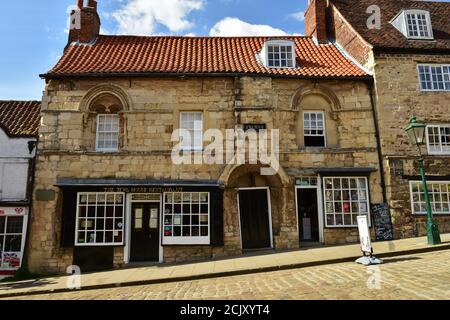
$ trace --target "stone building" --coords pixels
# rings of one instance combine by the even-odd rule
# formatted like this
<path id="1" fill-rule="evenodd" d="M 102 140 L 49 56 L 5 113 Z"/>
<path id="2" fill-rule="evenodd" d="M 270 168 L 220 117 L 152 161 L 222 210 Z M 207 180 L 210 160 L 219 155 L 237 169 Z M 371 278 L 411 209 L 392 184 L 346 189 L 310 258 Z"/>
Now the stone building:
<path id="1" fill-rule="evenodd" d="M 30 213 L 31 195 L 39 122 L 40 102 L 34 101 L 0 101 L 0 278 L 13 275 L 22 265 L 26 243 L 28 223 Z"/>
<path id="2" fill-rule="evenodd" d="M 380 129 L 380 142 L 383 160 L 384 182 L 390 207 L 395 238 L 422 236 L 426 234 L 426 211 L 419 169 L 417 148 L 409 143 L 407 136 L 403 131 L 413 114 L 421 121 L 427 123 L 427 147 L 423 149 L 431 196 L 433 212 L 441 232 L 450 232 L 450 23 L 450 3 L 442 2 L 399 0 L 395 1 L 387 0 L 313 0 L 311 6 L 315 18 L 307 21 L 307 34 L 315 35 L 320 42 L 326 43 L 331 42 L 342 48 L 369 71 L 374 77 L 373 95 L 375 100 L 377 122 Z"/>
<path id="3" fill-rule="evenodd" d="M 43 100 L 31 229 L 29 264 L 32 272 L 64 272 L 68 265 L 79 265 L 83 271 L 115 267 L 134 262 L 171 262 L 239 255 L 250 250 L 299 248 L 299 244 L 313 241 L 328 244 L 357 242 L 356 215 L 370 215 L 371 205 L 383 202 L 375 120 L 369 90 L 372 77 L 333 44 L 318 44 L 313 37 L 148 37 L 99 35 L 99 20 L 95 1 L 89 1 L 87 7 L 79 0 L 78 8 L 72 12 L 70 41 L 57 65 L 41 77 L 47 81 Z M 268 149 L 275 154 L 268 159 L 279 159 L 280 168 L 267 176 L 268 161 L 216 161 L 211 164 L 202 162 L 202 154 L 212 140 L 209 129 L 217 129 L 225 138 L 224 152 L 216 149 L 215 155 L 237 150 L 234 130 L 248 136 L 269 133 Z M 192 164 L 176 164 L 172 156 L 180 137 L 172 132 L 182 128 L 181 152 L 198 160 Z M 276 154 L 276 139 L 273 130 L 279 130 L 279 150 Z M 194 138 L 186 141 L 187 131 Z"/>

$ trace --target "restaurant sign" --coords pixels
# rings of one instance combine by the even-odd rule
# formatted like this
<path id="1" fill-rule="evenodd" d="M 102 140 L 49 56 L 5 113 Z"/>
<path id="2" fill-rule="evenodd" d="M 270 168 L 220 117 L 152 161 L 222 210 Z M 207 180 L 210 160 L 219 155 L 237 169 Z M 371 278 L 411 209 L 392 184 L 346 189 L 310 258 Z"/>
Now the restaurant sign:
<path id="1" fill-rule="evenodd" d="M 154 193 L 175 192 L 183 192 L 183 187 L 104 187 L 104 192 L 114 192 L 121 193 L 119 192 L 128 193 Z"/>

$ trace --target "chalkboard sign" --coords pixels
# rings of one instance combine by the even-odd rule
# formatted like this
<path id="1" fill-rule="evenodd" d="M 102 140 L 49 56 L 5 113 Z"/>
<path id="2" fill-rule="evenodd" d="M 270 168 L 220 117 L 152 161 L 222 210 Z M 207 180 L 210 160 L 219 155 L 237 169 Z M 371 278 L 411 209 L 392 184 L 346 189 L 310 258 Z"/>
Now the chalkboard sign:
<path id="1" fill-rule="evenodd" d="M 384 241 L 393 240 L 393 233 L 391 220 L 389 206 L 386 204 L 374 204 L 372 206 L 373 220 L 375 231 L 377 241 Z"/>

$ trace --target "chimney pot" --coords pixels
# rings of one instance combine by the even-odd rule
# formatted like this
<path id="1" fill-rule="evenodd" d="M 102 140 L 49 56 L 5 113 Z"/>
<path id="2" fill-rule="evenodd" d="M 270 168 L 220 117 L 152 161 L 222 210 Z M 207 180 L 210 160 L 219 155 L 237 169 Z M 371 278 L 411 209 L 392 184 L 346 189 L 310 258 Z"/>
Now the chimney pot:
<path id="1" fill-rule="evenodd" d="M 71 18 L 73 22 L 74 27 L 71 27 L 69 34 L 68 44 L 66 48 L 73 42 L 87 43 L 91 43 L 96 39 L 100 32 L 100 27 L 101 23 L 100 18 L 97 11 L 97 1 L 93 0 L 84 1 L 82 0 L 77 0 L 78 10 L 74 10 L 77 12 L 71 12 Z M 87 2 L 86 7 L 84 4 Z"/>
<path id="2" fill-rule="evenodd" d="M 95 0 L 89 0 L 88 2 L 88 6 L 95 9 L 96 11 L 97 9 L 97 1 Z"/>

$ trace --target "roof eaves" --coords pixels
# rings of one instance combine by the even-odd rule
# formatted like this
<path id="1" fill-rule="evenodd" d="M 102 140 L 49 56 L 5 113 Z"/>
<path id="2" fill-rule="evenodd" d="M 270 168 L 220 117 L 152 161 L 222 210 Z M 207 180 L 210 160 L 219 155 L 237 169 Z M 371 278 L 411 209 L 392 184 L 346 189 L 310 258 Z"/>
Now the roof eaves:
<path id="1" fill-rule="evenodd" d="M 320 76 L 298 75 L 277 74 L 263 73 L 247 73 L 243 72 L 213 73 L 210 72 L 206 73 L 184 73 L 162 72 L 132 72 L 116 73 L 112 72 L 110 73 L 59 73 L 55 74 L 49 73 L 39 75 L 44 79 L 50 80 L 53 79 L 78 78 L 88 78 L 99 77 L 103 78 L 124 77 L 233 77 L 240 76 L 259 77 L 276 78 L 299 79 L 316 79 L 339 80 L 373 80 L 372 76 L 368 74 L 359 76 Z"/>
<path id="2" fill-rule="evenodd" d="M 431 55 L 435 55 L 450 54 L 450 47 L 448 48 L 422 48 L 400 47 L 396 47 L 382 46 L 378 45 L 373 48 L 374 53 L 412 53 L 410 54 L 419 53 L 417 54 L 425 53 Z"/>

